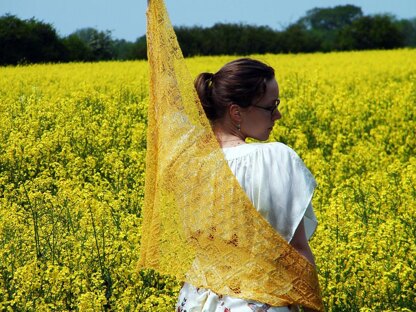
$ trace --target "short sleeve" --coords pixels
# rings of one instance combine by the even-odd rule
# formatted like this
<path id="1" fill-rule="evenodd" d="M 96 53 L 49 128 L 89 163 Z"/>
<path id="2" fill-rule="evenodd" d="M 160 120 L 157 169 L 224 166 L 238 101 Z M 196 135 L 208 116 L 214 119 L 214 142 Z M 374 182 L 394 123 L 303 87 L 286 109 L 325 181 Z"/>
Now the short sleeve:
<path id="1" fill-rule="evenodd" d="M 258 189 L 259 197 L 265 199 L 259 201 L 260 210 L 265 209 L 260 206 L 266 205 L 270 209 L 267 218 L 271 225 L 289 242 L 290 242 L 303 217 L 308 240 L 315 230 L 317 225 L 316 217 L 313 210 L 311 201 L 316 185 L 315 179 L 302 160 L 292 149 L 281 143 L 273 143 L 267 144 L 262 149 L 256 166 L 262 167 L 263 176 L 259 176 L 259 185 L 264 185 Z"/>
<path id="2" fill-rule="evenodd" d="M 230 167 L 242 187 L 258 211 L 275 229 L 289 243 L 303 217 L 307 238 L 311 237 L 317 226 L 317 221 L 312 206 L 311 201 L 316 184 L 315 179 L 296 152 L 282 143 L 273 143 L 254 143 L 232 149 L 226 150 L 227 159 Z"/>

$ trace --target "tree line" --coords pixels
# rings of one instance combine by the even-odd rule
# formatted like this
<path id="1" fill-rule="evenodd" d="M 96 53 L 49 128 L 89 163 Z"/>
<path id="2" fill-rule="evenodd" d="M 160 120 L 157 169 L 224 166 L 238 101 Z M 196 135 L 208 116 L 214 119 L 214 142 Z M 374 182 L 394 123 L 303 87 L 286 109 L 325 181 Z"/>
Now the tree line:
<path id="1" fill-rule="evenodd" d="M 398 19 L 391 15 L 364 15 L 360 7 L 352 5 L 343 5 L 330 8 L 315 8 L 306 12 L 305 16 L 280 31 L 274 30 L 266 26 L 254 26 L 242 24 L 229 24 L 219 23 L 207 28 L 199 27 L 174 27 L 184 56 L 203 55 L 213 55 L 279 53 L 322 52 L 353 50 L 378 49 L 390 49 L 402 47 L 416 47 L 416 19 Z M 0 65 L 11 65 L 31 63 L 143 59 L 147 57 L 145 36 L 140 37 L 134 42 L 112 38 L 111 30 L 102 31 L 92 28 L 82 28 L 65 37 L 60 37 L 52 25 L 34 19 L 22 20 L 12 15 L 0 16 Z"/>
<path id="2" fill-rule="evenodd" d="M 179 27 L 175 29 L 180 45 L 185 56 L 200 55 L 271 53 L 323 52 L 353 50 L 378 49 L 390 49 L 402 47 L 416 47 L 416 18 L 398 20 L 394 16 L 386 14 L 382 15 L 364 15 L 360 7 L 352 5 L 343 5 L 330 8 L 317 8 L 307 11 L 306 15 L 301 18 L 281 31 L 276 31 L 268 27 L 237 24 L 217 24 L 210 28 L 192 27 Z"/>

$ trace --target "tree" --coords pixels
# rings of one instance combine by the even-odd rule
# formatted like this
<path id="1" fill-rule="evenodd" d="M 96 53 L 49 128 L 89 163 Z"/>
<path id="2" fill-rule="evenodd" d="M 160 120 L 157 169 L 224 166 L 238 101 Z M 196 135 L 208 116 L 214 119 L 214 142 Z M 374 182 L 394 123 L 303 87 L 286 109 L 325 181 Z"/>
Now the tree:
<path id="1" fill-rule="evenodd" d="M 175 28 L 179 43 L 185 56 L 200 55 L 245 54 L 273 52 L 276 46 L 277 32 L 265 26 L 254 26 L 239 24 L 230 24 L 218 23 L 209 28 L 193 27 L 179 27 Z"/>
<path id="2" fill-rule="evenodd" d="M 129 54 L 129 59 L 147 59 L 147 43 L 146 36 L 141 36 L 143 37 L 140 37 L 135 41 Z"/>
<path id="3" fill-rule="evenodd" d="M 365 16 L 356 20 L 350 25 L 346 27 L 342 30 L 338 39 L 338 44 L 341 49 L 350 50 L 379 49 L 390 49 L 404 46 L 404 38 L 393 18 L 388 15 L 376 15 L 372 16 Z"/>
<path id="4" fill-rule="evenodd" d="M 102 60 L 109 60 L 114 58 L 115 54 L 113 47 L 113 42 L 110 30 L 103 31 L 99 31 L 93 28 L 89 27 L 90 28 L 85 28 L 75 31 L 72 35 L 77 36 L 81 40 L 88 46 L 91 51 L 93 56 L 93 60 L 99 61 Z"/>
<path id="5" fill-rule="evenodd" d="M 336 38 L 340 30 L 352 24 L 356 20 L 362 17 L 363 15 L 361 8 L 353 5 L 342 5 L 331 8 L 315 8 L 307 11 L 306 16 L 299 19 L 297 23 L 303 26 L 317 38 L 321 39 L 321 50 L 328 51 L 334 50 Z"/>
<path id="6" fill-rule="evenodd" d="M 133 54 L 133 50 L 135 46 L 136 45 L 132 42 L 127 41 L 123 39 L 119 40 L 120 39 L 115 39 L 117 40 L 113 40 L 113 46 L 114 58 L 118 60 L 129 60 L 134 59 Z"/>
<path id="7" fill-rule="evenodd" d="M 306 16 L 300 19 L 297 23 L 304 25 L 308 30 L 314 30 L 329 31 L 338 30 L 350 24 L 355 20 L 362 17 L 363 15 L 361 8 L 353 5 L 341 5 L 330 8 L 315 8 L 307 11 Z"/>
<path id="8" fill-rule="evenodd" d="M 322 42 L 321 38 L 320 38 L 310 31 L 307 30 L 304 25 L 298 24 L 292 24 L 279 34 L 278 47 L 277 51 L 287 53 L 310 52 L 319 51 L 321 48 Z"/>
<path id="9" fill-rule="evenodd" d="M 405 46 L 409 46 L 416 47 L 416 18 L 415 18 L 407 20 L 405 19 L 400 20 L 395 23 L 404 39 L 404 44 Z"/>
<path id="10" fill-rule="evenodd" d="M 190 56 L 207 53 L 206 46 L 210 46 L 210 40 L 206 36 L 206 32 L 204 28 L 196 26 L 192 27 L 181 26 L 179 27 L 175 27 L 175 32 L 183 54 L 185 56 Z"/>
<path id="11" fill-rule="evenodd" d="M 88 44 L 81 39 L 81 38 L 74 34 L 72 34 L 62 39 L 62 41 L 67 50 L 66 61 L 71 61 L 69 62 L 78 61 L 92 61 L 94 58 L 93 53 L 91 49 Z"/>
<path id="12" fill-rule="evenodd" d="M 38 21 L 34 19 L 25 20 L 21 20 L 15 16 L 11 15 L 6 15 L 0 18 L 0 45 L 2 48 L 0 51 L 0 65 L 26 63 L 51 62 L 56 62 L 61 60 L 64 56 L 66 52 L 65 47 L 60 40 L 54 28 L 49 24 Z"/>

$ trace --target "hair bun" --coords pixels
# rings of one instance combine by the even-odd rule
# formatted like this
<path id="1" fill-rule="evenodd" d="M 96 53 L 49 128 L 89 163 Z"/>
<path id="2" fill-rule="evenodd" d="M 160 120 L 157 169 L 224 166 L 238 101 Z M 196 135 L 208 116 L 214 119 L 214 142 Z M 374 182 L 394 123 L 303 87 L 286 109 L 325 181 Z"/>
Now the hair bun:
<path id="1" fill-rule="evenodd" d="M 212 120 L 218 117 L 215 105 L 212 101 L 212 87 L 214 74 L 205 72 L 198 75 L 195 81 L 195 86 L 202 105 L 205 112 L 208 118 Z"/>
<path id="2" fill-rule="evenodd" d="M 207 86 L 208 87 L 210 88 L 212 86 L 213 80 L 213 79 L 215 75 L 214 73 L 204 73 L 200 74 L 203 76 L 201 78 Z"/>

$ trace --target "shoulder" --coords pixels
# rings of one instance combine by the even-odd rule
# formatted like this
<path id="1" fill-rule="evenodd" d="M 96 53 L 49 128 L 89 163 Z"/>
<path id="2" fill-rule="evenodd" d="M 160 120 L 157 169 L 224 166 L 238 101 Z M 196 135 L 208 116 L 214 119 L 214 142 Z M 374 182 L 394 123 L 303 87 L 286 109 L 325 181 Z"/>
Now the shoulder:
<path id="1" fill-rule="evenodd" d="M 265 157 L 269 156 L 276 160 L 296 161 L 300 160 L 300 158 L 296 152 L 290 147 L 280 142 L 272 142 L 268 143 L 260 143 L 256 144 L 257 146 L 257 150 L 259 154 L 259 156 Z"/>
<path id="2" fill-rule="evenodd" d="M 285 154 L 292 155 L 296 155 L 296 152 L 291 148 L 285 144 L 280 142 L 271 142 L 267 143 L 254 143 L 260 150 L 268 152 L 272 152 Z"/>
<path id="3" fill-rule="evenodd" d="M 249 158 L 253 159 L 282 160 L 289 160 L 293 158 L 300 158 L 297 154 L 293 149 L 286 145 L 280 142 L 270 142 L 268 143 L 251 143 L 230 148 L 223 149 L 225 155 L 228 160 L 236 159 Z"/>
<path id="4" fill-rule="evenodd" d="M 270 143 L 266 143 L 260 144 L 259 148 L 261 152 L 259 156 L 268 166 L 278 167 L 281 173 L 285 172 L 287 174 L 291 176 L 299 176 L 303 177 L 307 179 L 313 179 L 313 175 L 307 167 L 299 155 L 290 147 L 282 143 L 278 142 L 274 142 Z"/>

